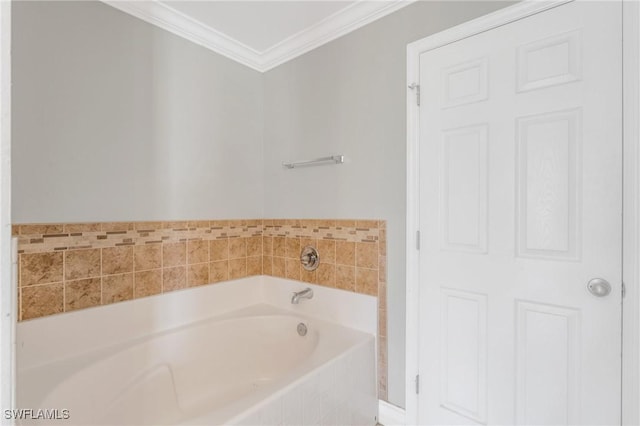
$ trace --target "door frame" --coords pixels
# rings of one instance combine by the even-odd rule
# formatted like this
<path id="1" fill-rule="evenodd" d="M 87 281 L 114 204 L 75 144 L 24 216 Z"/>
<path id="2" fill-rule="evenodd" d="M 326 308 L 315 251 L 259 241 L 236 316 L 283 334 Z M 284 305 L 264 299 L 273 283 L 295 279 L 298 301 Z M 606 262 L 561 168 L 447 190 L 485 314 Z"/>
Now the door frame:
<path id="1" fill-rule="evenodd" d="M 622 425 L 640 425 L 640 384 L 637 376 L 640 371 L 640 285 L 640 146 L 639 142 L 640 126 L 640 0 L 623 1 L 623 106 L 623 228 L 623 279 L 626 289 L 623 305 L 622 327 L 623 331 L 622 376 Z M 407 158 L 406 253 L 406 329 L 405 424 L 418 424 L 418 400 L 416 379 L 419 369 L 419 255 L 418 244 L 420 225 L 419 214 L 419 113 L 414 90 L 408 86 L 419 83 L 419 57 L 423 53 L 550 9 L 575 0 L 554 0 L 543 2 L 527 0 L 435 34 L 407 45 Z"/>
<path id="2" fill-rule="evenodd" d="M 5 419 L 4 410 L 15 408 L 15 331 L 17 320 L 17 286 L 13 269 L 14 251 L 12 247 L 11 233 L 11 7 L 11 1 L 0 1 L 0 406 L 3 411 L 2 424 L 10 425 L 14 423 L 12 419 Z"/>

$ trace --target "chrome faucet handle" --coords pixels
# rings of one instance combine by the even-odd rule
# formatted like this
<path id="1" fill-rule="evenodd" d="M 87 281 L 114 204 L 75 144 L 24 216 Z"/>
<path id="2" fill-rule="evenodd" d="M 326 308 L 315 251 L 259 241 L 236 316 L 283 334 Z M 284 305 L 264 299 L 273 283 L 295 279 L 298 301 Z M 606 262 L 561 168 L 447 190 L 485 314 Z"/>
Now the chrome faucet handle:
<path id="1" fill-rule="evenodd" d="M 317 259 L 317 257 L 314 253 L 310 252 L 310 253 L 303 254 L 300 258 L 301 263 L 305 266 L 309 266 L 315 263 Z"/>
<path id="2" fill-rule="evenodd" d="M 302 265 L 305 270 L 312 271 L 318 268 L 320 262 L 319 255 L 317 251 L 314 247 L 310 246 L 306 246 L 302 251 L 300 257 L 300 261 Z"/>

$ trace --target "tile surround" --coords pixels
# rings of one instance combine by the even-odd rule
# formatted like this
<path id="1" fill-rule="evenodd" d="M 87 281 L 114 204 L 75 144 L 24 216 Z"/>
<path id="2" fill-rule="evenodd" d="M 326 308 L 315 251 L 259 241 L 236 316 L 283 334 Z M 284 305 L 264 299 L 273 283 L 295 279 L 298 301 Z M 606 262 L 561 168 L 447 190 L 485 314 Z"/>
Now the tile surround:
<path id="1" fill-rule="evenodd" d="M 22 224 L 13 226 L 13 235 L 18 236 L 20 321 L 53 314 L 92 307 L 254 275 L 271 275 L 369 295 L 378 296 L 379 310 L 378 386 L 380 399 L 387 400 L 386 267 L 386 222 L 371 220 L 256 219 L 252 220 L 86 223 L 76 224 Z M 300 250 L 307 245 L 316 246 L 320 256 L 320 267 L 315 271 L 306 271 L 299 262 Z"/>

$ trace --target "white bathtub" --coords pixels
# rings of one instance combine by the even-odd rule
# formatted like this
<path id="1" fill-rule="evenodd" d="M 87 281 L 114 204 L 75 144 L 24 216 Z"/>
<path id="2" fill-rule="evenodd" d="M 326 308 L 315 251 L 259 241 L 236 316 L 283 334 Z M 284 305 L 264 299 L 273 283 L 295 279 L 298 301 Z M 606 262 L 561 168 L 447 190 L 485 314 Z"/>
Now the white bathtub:
<path id="1" fill-rule="evenodd" d="M 343 309 L 348 305 L 361 315 L 376 307 L 368 297 L 269 277 L 253 278 L 176 293 L 176 300 L 170 300 L 173 294 L 138 300 L 111 306 L 25 322 L 18 327 L 18 408 L 69 410 L 69 420 L 55 420 L 56 424 L 115 424 L 119 425 L 168 424 L 360 425 L 376 423 L 377 410 L 374 335 L 362 327 L 362 318 L 350 320 Z M 292 306 L 288 299 L 291 291 L 309 286 L 317 292 L 314 298 Z M 136 322 L 134 318 L 157 314 L 162 310 L 175 319 L 154 328 L 148 321 Z M 190 318 L 178 318 L 168 311 L 178 303 L 197 306 Z M 203 320 L 200 307 L 207 298 L 218 299 L 208 317 Z M 122 323 L 122 316 L 133 321 L 133 326 L 120 335 L 112 328 Z M 307 327 L 307 334 L 301 337 L 296 329 L 301 322 Z M 221 309 L 220 297 L 228 297 L 229 309 Z M 347 317 L 337 324 L 326 320 L 337 316 Z M 41 420 L 34 421 L 21 424 L 42 424 Z M 102 339 L 96 339 L 96 333 L 103 333 Z M 84 333 L 88 344 L 82 345 Z"/>

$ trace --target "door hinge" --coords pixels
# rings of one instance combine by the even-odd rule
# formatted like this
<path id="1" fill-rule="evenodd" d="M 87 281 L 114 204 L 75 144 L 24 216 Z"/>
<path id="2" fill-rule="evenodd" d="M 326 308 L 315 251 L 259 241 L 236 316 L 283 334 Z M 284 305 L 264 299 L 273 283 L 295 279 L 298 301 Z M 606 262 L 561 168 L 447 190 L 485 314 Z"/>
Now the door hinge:
<path id="1" fill-rule="evenodd" d="M 415 90 L 416 98 L 416 102 L 417 106 L 420 106 L 420 85 L 416 83 L 413 83 L 407 87 L 411 89 L 411 90 Z"/>
<path id="2" fill-rule="evenodd" d="M 419 250 L 420 250 L 420 240 L 421 240 L 420 236 L 420 232 L 418 229 L 416 232 L 416 249 Z"/>
<path id="3" fill-rule="evenodd" d="M 419 374 L 417 374 L 415 380 L 415 386 L 416 394 L 419 394 L 420 388 L 420 378 Z"/>

